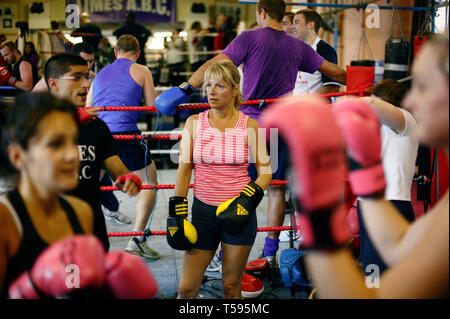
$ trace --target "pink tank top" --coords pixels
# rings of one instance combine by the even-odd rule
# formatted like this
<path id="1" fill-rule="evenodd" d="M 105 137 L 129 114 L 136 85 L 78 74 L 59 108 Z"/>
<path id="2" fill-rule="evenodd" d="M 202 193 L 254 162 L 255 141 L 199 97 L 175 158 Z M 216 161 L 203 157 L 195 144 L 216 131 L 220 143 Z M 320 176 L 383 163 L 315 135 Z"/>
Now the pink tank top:
<path id="1" fill-rule="evenodd" d="M 247 139 L 247 123 L 249 117 L 241 112 L 239 112 L 239 116 L 235 127 L 222 132 L 210 126 L 208 118 L 209 109 L 199 114 L 198 119 L 196 135 L 193 148 L 194 176 L 194 195 L 200 200 L 205 203 L 216 207 L 225 201 L 237 196 L 246 185 L 251 181 L 247 169 L 249 165 L 249 153 Z"/>

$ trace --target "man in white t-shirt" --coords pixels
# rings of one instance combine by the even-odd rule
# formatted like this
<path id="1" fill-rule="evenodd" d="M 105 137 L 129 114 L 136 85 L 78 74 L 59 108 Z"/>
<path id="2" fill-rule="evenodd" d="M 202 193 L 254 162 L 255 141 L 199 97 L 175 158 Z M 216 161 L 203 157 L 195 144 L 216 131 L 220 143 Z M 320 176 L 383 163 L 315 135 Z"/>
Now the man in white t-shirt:
<path id="1" fill-rule="evenodd" d="M 372 96 L 361 98 L 370 104 L 377 114 L 382 125 L 381 129 L 382 145 L 382 159 L 386 182 L 385 199 L 390 201 L 408 221 L 412 222 L 415 218 L 415 216 L 411 202 L 411 188 L 415 171 L 415 165 L 419 143 L 413 134 L 417 124 L 412 114 L 406 110 L 399 107 L 403 98 L 406 93 L 406 88 L 396 81 L 391 79 L 385 79 L 376 85 L 371 91 Z M 359 201 L 358 203 L 358 212 L 360 228 L 360 242 L 361 256 L 360 261 L 363 265 L 363 269 L 370 264 L 374 264 L 378 265 L 381 273 L 388 267 L 382 259 L 376 250 L 367 232 L 359 210 Z"/>
<path id="2" fill-rule="evenodd" d="M 328 43 L 324 41 L 318 36 L 318 32 L 322 23 L 322 18 L 317 12 L 311 9 L 297 11 L 294 17 L 292 30 L 295 37 L 307 43 L 320 55 L 325 59 L 330 62 L 337 64 L 337 55 L 335 50 Z M 340 84 L 318 71 L 314 72 L 316 73 L 298 72 L 297 78 L 294 90 L 292 95 L 300 95 L 308 93 L 331 93 L 338 92 L 340 88 Z"/>

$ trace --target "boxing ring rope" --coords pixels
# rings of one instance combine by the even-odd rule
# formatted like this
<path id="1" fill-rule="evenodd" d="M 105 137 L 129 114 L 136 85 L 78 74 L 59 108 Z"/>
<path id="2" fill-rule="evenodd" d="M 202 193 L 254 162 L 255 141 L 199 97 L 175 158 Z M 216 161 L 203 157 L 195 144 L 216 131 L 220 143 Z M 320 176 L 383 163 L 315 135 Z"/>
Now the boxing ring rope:
<path id="1" fill-rule="evenodd" d="M 91 106 L 89 107 L 85 107 L 80 109 L 85 109 L 100 108 L 99 112 L 100 111 L 145 111 L 157 113 L 158 111 L 155 106 L 96 106 Z M 332 93 L 328 93 L 320 94 L 319 95 L 327 98 L 344 96 L 349 95 L 353 95 L 364 96 L 368 89 L 365 87 L 361 87 L 358 89 L 352 90 Z M 176 108 L 177 111 L 195 109 L 211 108 L 209 107 L 211 106 L 207 103 L 188 103 L 182 104 Z M 280 100 L 280 97 L 275 99 L 270 99 L 248 100 L 240 105 L 258 105 L 269 104 L 274 103 Z"/>
<path id="2" fill-rule="evenodd" d="M 167 234 L 167 231 L 141 231 L 139 232 L 114 232 L 108 233 L 108 237 L 119 237 L 138 236 L 163 236 Z M 281 226 L 277 227 L 261 227 L 257 228 L 257 232 L 279 231 L 289 230 L 293 230 L 294 229 L 290 226 Z"/>

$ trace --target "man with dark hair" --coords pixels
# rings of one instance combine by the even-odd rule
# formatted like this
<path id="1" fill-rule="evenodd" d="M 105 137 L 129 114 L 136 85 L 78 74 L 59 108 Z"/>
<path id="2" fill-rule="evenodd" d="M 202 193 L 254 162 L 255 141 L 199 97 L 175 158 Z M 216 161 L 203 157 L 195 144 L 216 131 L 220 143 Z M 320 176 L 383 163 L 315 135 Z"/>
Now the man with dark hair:
<path id="1" fill-rule="evenodd" d="M 4 83 L 7 85 L 12 86 L 21 91 L 30 91 L 38 80 L 37 68 L 26 58 L 19 53 L 14 42 L 10 41 L 5 41 L 0 44 L 0 52 L 3 58 L 8 65 L 6 66 L 0 67 L 0 83 Z"/>
<path id="2" fill-rule="evenodd" d="M 94 58 L 95 56 L 93 48 L 89 43 L 82 42 L 74 45 L 71 52 L 73 54 L 81 57 L 86 61 L 89 73 L 89 82 L 92 82 L 96 75 L 92 70 L 94 63 Z M 43 76 L 37 83 L 32 90 L 32 93 L 48 93 L 48 87 Z M 90 114 L 95 116 L 95 113 Z"/>
<path id="3" fill-rule="evenodd" d="M 292 24 L 293 26 L 293 21 L 295 14 L 292 12 L 285 12 L 282 22 L 282 27 L 285 32 L 291 35 L 293 35 Z"/>
<path id="4" fill-rule="evenodd" d="M 219 28 L 218 29 L 219 33 L 222 33 L 223 35 L 224 46 L 226 47 L 236 36 L 236 32 L 235 27 L 236 29 L 235 23 L 233 23 L 232 18 L 227 15 L 223 13 L 221 13 L 218 17 Z"/>
<path id="5" fill-rule="evenodd" d="M 278 98 L 291 93 L 294 88 L 298 71 L 305 71 L 312 73 L 319 71 L 342 83 L 346 83 L 346 71 L 336 65 L 327 61 L 313 50 L 308 44 L 289 35 L 283 31 L 281 23 L 287 6 L 283 0 L 260 0 L 256 7 L 256 20 L 260 28 L 243 32 L 228 45 L 223 52 L 205 63 L 193 74 L 189 80 L 178 87 L 171 88 L 163 93 L 156 99 L 155 104 L 159 111 L 165 114 L 173 114 L 177 105 L 187 102 L 189 94 L 192 94 L 193 90 L 202 86 L 205 72 L 209 66 L 225 59 L 231 60 L 237 67 L 244 63 L 243 100 L 253 100 Z M 284 220 L 285 206 L 285 186 L 269 186 L 268 191 L 269 202 L 268 209 L 268 227 L 281 226 Z M 272 266 L 276 266 L 276 254 L 279 244 L 279 232 L 269 232 L 264 247 L 263 256 L 267 258 Z M 272 164 L 278 163 L 278 167 L 272 167 L 274 181 L 285 179 L 284 159 L 286 152 L 284 144 L 280 141 L 278 147 L 278 160 L 273 153 L 270 160 Z M 241 111 L 257 121 L 267 105 L 247 105 L 239 107 Z M 253 164 L 249 173 L 252 178 L 256 177 L 256 169 Z"/>
<path id="6" fill-rule="evenodd" d="M 146 105 L 154 105 L 156 93 L 151 72 L 146 66 L 136 63 L 140 54 L 139 43 L 133 35 L 122 35 L 117 42 L 115 50 L 116 60 L 111 64 L 103 68 L 96 77 L 89 92 L 87 106 L 139 106 L 143 97 Z M 139 176 L 144 184 L 150 184 L 157 185 L 156 167 L 144 142 L 139 142 L 135 140 L 118 140 L 119 145 L 122 151 L 119 156 L 128 168 Z M 137 119 L 143 113 L 138 111 L 107 111 L 101 113 L 99 117 L 104 120 L 114 135 L 129 135 L 142 134 L 137 125 Z M 144 231 L 155 204 L 156 194 L 154 190 L 142 190 L 138 198 L 136 208 L 136 216 L 134 231 Z M 143 257 L 153 259 L 158 259 L 160 255 L 147 244 L 145 236 L 132 237 L 125 250 Z"/>
<path id="7" fill-rule="evenodd" d="M 117 39 L 121 36 L 127 34 L 132 35 L 138 40 L 140 53 L 137 63 L 144 65 L 146 65 L 145 52 L 145 45 L 148 39 L 152 34 L 150 30 L 139 24 L 135 22 L 135 15 L 133 12 L 129 12 L 126 17 L 126 24 L 113 32 L 113 34 Z"/>
<path id="8" fill-rule="evenodd" d="M 97 118 L 87 119 L 85 113 L 82 118 L 86 118 L 80 126 L 79 148 L 80 160 L 79 183 L 76 189 L 69 193 L 84 200 L 90 204 L 94 213 L 94 234 L 100 239 L 107 250 L 109 249 L 109 243 L 104 216 L 101 208 L 100 197 L 100 178 L 102 165 L 106 168 L 110 174 L 116 178 L 116 184 L 131 197 L 137 195 L 140 186 L 136 179 L 130 178 L 130 172 L 118 156 L 120 149 L 108 128 L 103 121 Z M 47 61 L 44 69 L 45 79 L 51 95 L 68 100 L 78 107 L 84 107 L 86 103 L 86 98 L 90 85 L 87 64 L 83 58 L 73 54 L 67 53 L 53 56 Z M 121 183 L 118 178 L 123 176 L 125 183 Z"/>
<path id="9" fill-rule="evenodd" d="M 305 9 L 296 12 L 293 22 L 292 30 L 295 37 L 307 43 L 321 56 L 326 60 L 337 65 L 337 54 L 333 47 L 332 47 L 318 36 L 318 32 L 322 24 L 322 18 L 317 12 L 311 9 Z M 294 95 L 299 95 L 307 93 L 329 93 L 338 92 L 340 88 L 340 84 L 319 71 L 312 73 L 313 74 L 299 70 L 294 90 Z"/>
<path id="10" fill-rule="evenodd" d="M 95 54 L 94 49 L 90 43 L 84 42 L 74 44 L 70 52 L 81 57 L 86 60 L 88 68 L 91 74 L 91 78 L 95 78 L 95 74 L 92 70 L 94 65 L 95 59 Z"/>

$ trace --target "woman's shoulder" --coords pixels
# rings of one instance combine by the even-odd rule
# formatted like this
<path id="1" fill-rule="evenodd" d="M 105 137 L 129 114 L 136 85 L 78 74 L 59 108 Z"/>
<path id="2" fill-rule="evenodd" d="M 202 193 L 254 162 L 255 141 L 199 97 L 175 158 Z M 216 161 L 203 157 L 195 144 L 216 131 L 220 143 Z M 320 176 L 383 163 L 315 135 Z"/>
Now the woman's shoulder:
<path id="1" fill-rule="evenodd" d="M 250 117 L 249 116 L 242 113 L 247 120 L 247 128 L 256 128 L 254 129 L 260 128 L 260 126 L 257 120 L 254 119 Z"/>

